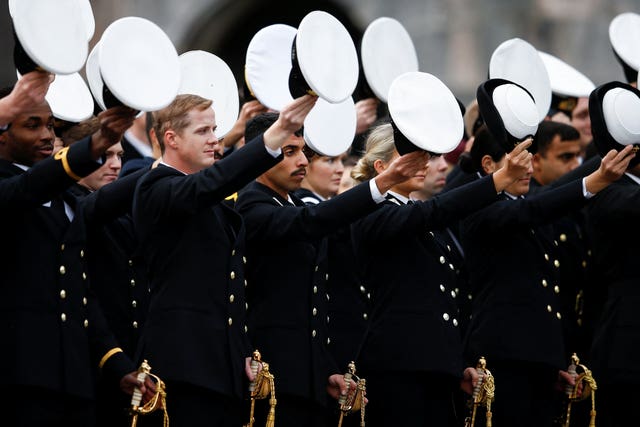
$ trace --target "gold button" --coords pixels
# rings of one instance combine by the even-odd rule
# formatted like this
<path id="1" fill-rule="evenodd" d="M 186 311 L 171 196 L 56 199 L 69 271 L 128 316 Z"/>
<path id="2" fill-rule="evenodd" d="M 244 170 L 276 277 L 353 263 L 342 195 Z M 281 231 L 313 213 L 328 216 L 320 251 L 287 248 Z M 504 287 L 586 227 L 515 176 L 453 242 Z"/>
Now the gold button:
<path id="1" fill-rule="evenodd" d="M 60 317 L 62 322 L 66 322 L 67 317 L 65 313 L 62 313 Z"/>
<path id="2" fill-rule="evenodd" d="M 451 248 L 449 244 L 446 245 L 448 251 L 451 252 Z"/>
<path id="3" fill-rule="evenodd" d="M 369 299 L 370 301 L 371 297 L 371 293 L 367 293 L 367 299 Z"/>
<path id="4" fill-rule="evenodd" d="M 247 262 L 247 260 L 245 256 L 243 256 L 243 263 L 246 264 Z"/>
<path id="5" fill-rule="evenodd" d="M 557 319 L 560 320 L 561 320 L 562 317 L 560 312 L 557 312 L 556 315 Z"/>
<path id="6" fill-rule="evenodd" d="M 315 271 L 316 273 L 319 269 L 319 267 L 317 264 L 315 267 Z"/>
<path id="7" fill-rule="evenodd" d="M 578 318 L 580 319 L 577 319 L 576 321 L 578 325 L 578 326 L 582 326 L 582 319 Z"/>
<path id="8" fill-rule="evenodd" d="M 441 283 L 439 287 L 442 292 L 446 292 L 444 291 L 446 290 L 444 285 L 442 284 Z"/>
<path id="9" fill-rule="evenodd" d="M 535 235 L 535 231 L 536 230 L 532 229 L 530 230 L 532 235 Z"/>
<path id="10" fill-rule="evenodd" d="M 567 237 L 566 234 L 562 233 L 559 237 L 560 237 L 560 241 L 562 242 L 566 242 L 567 241 Z"/>
<path id="11" fill-rule="evenodd" d="M 435 237 L 434 233 L 431 231 L 429 231 L 430 238 L 431 237 Z"/>
<path id="12" fill-rule="evenodd" d="M 60 266 L 59 271 L 61 275 L 64 275 L 66 272 L 66 268 L 64 266 Z"/>
<path id="13" fill-rule="evenodd" d="M 232 293 L 229 297 L 229 302 L 232 303 L 234 302 L 235 298 L 235 297 Z"/>
<path id="14" fill-rule="evenodd" d="M 130 282 L 131 287 L 135 287 L 136 284 L 135 279 L 131 279 Z"/>
<path id="15" fill-rule="evenodd" d="M 138 323 L 137 321 L 133 321 L 132 323 L 132 327 L 135 329 L 139 328 L 138 327 Z"/>
<path id="16" fill-rule="evenodd" d="M 86 318 L 83 323 L 84 327 L 87 328 L 88 328 L 89 324 L 89 322 Z"/>
<path id="17" fill-rule="evenodd" d="M 233 281 L 235 278 L 235 272 L 233 271 L 232 272 L 231 270 L 230 277 Z"/>
<path id="18" fill-rule="evenodd" d="M 137 302 L 134 300 L 132 300 L 132 304 L 131 302 L 133 308 L 136 308 L 137 306 Z"/>
<path id="19" fill-rule="evenodd" d="M 328 282 L 329 276 L 328 274 L 327 274 L 325 274 L 325 280 L 327 280 Z"/>
<path id="20" fill-rule="evenodd" d="M 88 302 L 86 297 L 83 297 L 83 305 L 86 306 Z"/>
<path id="21" fill-rule="evenodd" d="M 444 256 L 440 256 L 439 260 L 441 264 L 445 264 L 446 260 Z"/>
<path id="22" fill-rule="evenodd" d="M 231 256 L 235 256 L 235 252 L 236 252 L 234 248 L 231 253 Z"/>
<path id="23" fill-rule="evenodd" d="M 245 302 L 245 310 L 248 310 L 248 304 L 249 303 Z"/>
<path id="24" fill-rule="evenodd" d="M 65 290 L 61 290 L 60 293 L 60 297 L 61 299 L 65 299 L 66 297 L 66 292 Z"/>
<path id="25" fill-rule="evenodd" d="M 62 244 L 61 247 L 61 251 L 64 251 L 65 249 L 65 244 Z"/>
<path id="26" fill-rule="evenodd" d="M 247 287 L 248 283 L 246 279 L 244 281 L 244 286 Z"/>
<path id="27" fill-rule="evenodd" d="M 128 261 L 129 266 L 133 266 L 133 262 L 130 258 Z"/>
<path id="28" fill-rule="evenodd" d="M 548 285 L 548 283 L 545 278 L 544 280 L 543 278 L 542 282 L 542 286 L 546 288 Z"/>
<path id="29" fill-rule="evenodd" d="M 361 285 L 360 288 L 361 293 L 363 293 L 363 295 L 366 291 L 365 287 Z"/>
<path id="30" fill-rule="evenodd" d="M 228 324 L 230 327 L 233 323 L 233 320 L 234 319 L 230 318 L 228 320 Z"/>
<path id="31" fill-rule="evenodd" d="M 82 276 L 83 280 L 86 280 L 87 278 L 87 276 L 85 272 L 82 272 Z"/>
<path id="32" fill-rule="evenodd" d="M 583 268 L 586 268 L 587 267 L 587 263 L 586 260 L 583 260 L 582 263 L 581 262 Z"/>
<path id="33" fill-rule="evenodd" d="M 244 328 L 244 332 L 247 333 L 248 332 L 248 328 L 245 324 Z"/>
<path id="34" fill-rule="evenodd" d="M 314 307 L 312 310 L 312 315 L 315 316 L 317 315 L 317 309 Z"/>
<path id="35" fill-rule="evenodd" d="M 83 258 L 84 256 L 84 250 L 81 250 L 80 253 L 80 257 Z"/>
<path id="36" fill-rule="evenodd" d="M 330 296 L 327 292 L 326 297 L 327 301 L 330 301 Z"/>
<path id="37" fill-rule="evenodd" d="M 561 267 L 560 266 L 560 262 L 558 260 L 554 260 L 554 266 L 557 268 Z"/>
<path id="38" fill-rule="evenodd" d="M 458 322 L 457 319 L 454 318 L 452 322 L 454 326 L 458 326 Z"/>
<path id="39" fill-rule="evenodd" d="M 450 293 L 452 298 L 456 298 L 457 295 L 455 291 L 451 291 L 451 293 Z"/>
<path id="40" fill-rule="evenodd" d="M 327 314 L 326 321 L 327 324 L 330 323 L 330 316 L 328 315 Z"/>
<path id="41" fill-rule="evenodd" d="M 453 264 L 450 263 L 449 266 L 450 270 L 453 270 L 451 271 L 455 270 L 455 266 L 454 268 Z"/>
<path id="42" fill-rule="evenodd" d="M 549 255 L 545 253 L 544 256 L 545 260 L 548 261 L 549 261 L 550 257 L 549 259 Z"/>
<path id="43" fill-rule="evenodd" d="M 318 290 L 317 286 L 314 286 L 313 289 L 313 293 L 316 294 L 317 294 Z"/>
<path id="44" fill-rule="evenodd" d="M 554 291 L 557 295 L 558 294 L 560 293 L 560 289 L 559 286 L 555 285 L 557 286 L 554 286 Z"/>
<path id="45" fill-rule="evenodd" d="M 467 297 L 468 300 L 472 300 L 473 299 L 473 295 L 472 294 L 468 294 Z"/>
<path id="46" fill-rule="evenodd" d="M 443 315 L 442 316 L 445 321 L 447 321 L 451 318 L 450 317 L 448 313 L 443 313 Z"/>
<path id="47" fill-rule="evenodd" d="M 368 315 L 367 313 L 363 313 L 363 319 L 366 320 L 368 319 Z"/>
<path id="48" fill-rule="evenodd" d="M 327 337 L 327 344 L 328 346 L 331 342 L 330 336 L 328 339 Z"/>
<path id="49" fill-rule="evenodd" d="M 313 330 L 312 331 L 312 337 L 316 337 L 317 333 L 315 329 Z"/>
<path id="50" fill-rule="evenodd" d="M 552 311 L 552 307 L 549 305 L 547 305 L 547 310 L 550 314 Z"/>

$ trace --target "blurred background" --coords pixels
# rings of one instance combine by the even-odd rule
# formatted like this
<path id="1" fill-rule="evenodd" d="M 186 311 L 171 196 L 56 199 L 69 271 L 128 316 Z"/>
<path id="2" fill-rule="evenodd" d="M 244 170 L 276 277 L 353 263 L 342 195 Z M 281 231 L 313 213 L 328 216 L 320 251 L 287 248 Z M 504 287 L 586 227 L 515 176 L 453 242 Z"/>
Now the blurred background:
<path id="1" fill-rule="evenodd" d="M 282 23 L 297 27 L 304 15 L 313 10 L 323 10 L 336 16 L 350 31 L 357 46 L 367 25 L 379 16 L 393 17 L 403 24 L 413 39 L 418 55 L 420 70 L 438 76 L 465 105 L 474 98 L 477 85 L 486 79 L 491 53 L 502 41 L 518 36 L 541 50 L 559 57 L 582 72 L 597 85 L 613 80 L 624 80 L 624 75 L 612 52 L 608 36 L 608 24 L 618 13 L 629 12 L 640 13 L 640 0 L 356 0 L 92 0 L 96 29 L 90 48 L 99 40 L 105 28 L 116 19 L 126 16 L 139 16 L 149 19 L 164 29 L 174 43 L 179 54 L 189 50 L 200 49 L 216 54 L 227 62 L 236 75 L 238 86 L 242 87 L 244 60 L 247 45 L 254 34 L 266 25 Z M 10 17 L 6 0 L 0 2 L 0 86 L 11 84 L 16 80 L 12 56 L 13 40 Z"/>

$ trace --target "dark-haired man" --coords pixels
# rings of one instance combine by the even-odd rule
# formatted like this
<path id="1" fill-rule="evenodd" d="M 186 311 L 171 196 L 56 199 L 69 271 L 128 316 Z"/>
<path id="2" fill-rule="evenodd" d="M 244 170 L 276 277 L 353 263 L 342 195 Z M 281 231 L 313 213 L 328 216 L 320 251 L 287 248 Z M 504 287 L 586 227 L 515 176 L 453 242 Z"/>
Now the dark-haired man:
<path id="1" fill-rule="evenodd" d="M 428 154 L 419 151 L 403 156 L 375 179 L 314 206 L 308 206 L 292 193 L 299 188 L 306 173 L 308 158 L 313 153 L 306 147 L 301 132 L 290 136 L 283 145 L 283 161 L 262 174 L 238 196 L 236 208 L 243 218 L 247 228 L 248 329 L 251 340 L 268 362 L 277 379 L 278 401 L 278 425 L 282 427 L 295 426 L 323 426 L 329 423 L 331 413 L 328 409 L 328 395 L 334 398 L 347 391 L 341 372 L 347 368 L 336 366 L 327 349 L 330 339 L 327 329 L 327 302 L 330 297 L 327 293 L 326 236 L 376 209 L 378 203 L 384 201 L 383 194 L 394 185 L 411 177 L 426 164 Z M 278 113 L 267 113 L 255 117 L 247 123 L 245 135 L 247 139 L 262 132 L 279 119 Z"/>
<path id="2" fill-rule="evenodd" d="M 5 225 L 0 256 L 3 296 L 0 306 L 0 337 L 7 350 L 0 353 L 0 389 L 5 397 L 2 406 L 3 420 L 9 425 L 33 426 L 54 425 L 86 427 L 95 424 L 93 373 L 97 370 L 131 392 L 134 386 L 139 385 L 132 364 L 109 333 L 95 301 L 88 291 L 84 239 L 84 223 L 74 218 L 73 209 L 61 198 L 65 189 L 100 166 L 97 161 L 107 149 L 118 141 L 133 119 L 133 112 L 126 108 L 108 110 L 100 114 L 100 128 L 97 132 L 52 156 L 54 135 L 52 111 L 44 98 L 51 79 L 46 73 L 33 72 L 24 75 L 7 96 L 0 99 L 0 121 L 4 121 L 0 135 L 0 218 Z"/>

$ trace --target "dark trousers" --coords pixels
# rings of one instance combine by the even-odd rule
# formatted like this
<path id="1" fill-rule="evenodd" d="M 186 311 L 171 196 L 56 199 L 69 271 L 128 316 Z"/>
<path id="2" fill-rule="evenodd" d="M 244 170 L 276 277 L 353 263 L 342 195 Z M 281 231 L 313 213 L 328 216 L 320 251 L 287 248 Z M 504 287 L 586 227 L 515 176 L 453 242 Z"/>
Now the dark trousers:
<path id="1" fill-rule="evenodd" d="M 558 407 L 559 395 L 555 388 L 558 375 L 558 370 L 546 365 L 513 361 L 490 361 L 488 367 L 495 379 L 495 400 L 492 406 L 494 427 L 549 427 L 553 425 L 554 412 Z"/>
<path id="2" fill-rule="evenodd" d="M 599 387 L 596 393 L 596 425 L 599 427 L 627 427 L 640 424 L 637 407 L 640 401 L 640 391 L 637 384 L 598 384 Z"/>
<path id="3" fill-rule="evenodd" d="M 36 387 L 22 386 L 5 386 L 0 388 L 3 397 L 0 406 L 0 424 L 15 427 L 95 427 L 95 407 L 93 401 L 80 398 Z"/>
<path id="4" fill-rule="evenodd" d="M 219 394 L 203 388 L 187 384 L 166 381 L 167 399 L 167 410 L 171 427 L 241 427 L 243 423 L 243 404 L 242 400 Z M 161 410 L 158 410 L 153 416 L 160 417 Z"/>
<path id="5" fill-rule="evenodd" d="M 337 411 L 334 417 L 331 411 L 315 402 L 299 397 L 283 394 L 276 394 L 277 402 L 275 413 L 275 427 L 333 427 L 337 426 L 338 418 Z M 266 421 L 269 408 L 269 398 L 256 401 L 255 410 L 255 427 L 264 426 Z"/>
<path id="6" fill-rule="evenodd" d="M 98 384 L 96 408 L 97 418 L 97 427 L 130 427 L 131 423 L 131 415 L 129 411 L 131 399 L 131 396 L 126 394 L 120 390 L 118 386 L 114 384 L 109 384 L 105 381 Z"/>
<path id="7" fill-rule="evenodd" d="M 369 402 L 366 407 L 366 426 L 371 427 L 424 427 L 428 426 L 441 427 L 456 426 L 456 419 L 454 407 L 454 391 L 457 381 L 452 377 L 426 373 L 377 371 L 368 373 L 362 376 L 367 379 L 367 397 Z"/>

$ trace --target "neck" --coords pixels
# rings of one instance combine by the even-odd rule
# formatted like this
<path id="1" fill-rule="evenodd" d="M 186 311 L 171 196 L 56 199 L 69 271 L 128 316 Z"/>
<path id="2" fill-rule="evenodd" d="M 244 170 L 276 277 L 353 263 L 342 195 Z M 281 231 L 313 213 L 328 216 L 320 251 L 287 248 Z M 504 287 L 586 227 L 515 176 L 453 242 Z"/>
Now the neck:
<path id="1" fill-rule="evenodd" d="M 256 182 L 257 182 L 269 188 L 276 193 L 286 200 L 289 198 L 287 190 L 280 188 L 274 185 L 273 184 L 268 178 L 264 176 L 259 176 L 261 177 L 256 178 Z"/>

